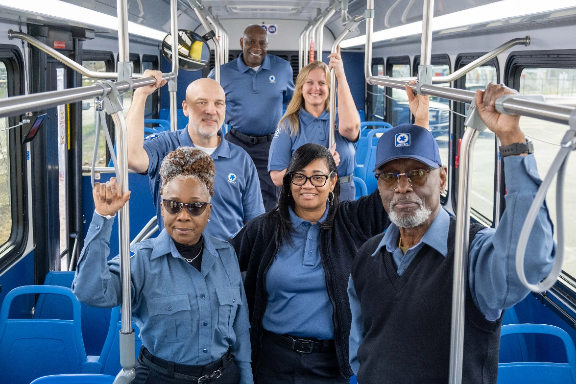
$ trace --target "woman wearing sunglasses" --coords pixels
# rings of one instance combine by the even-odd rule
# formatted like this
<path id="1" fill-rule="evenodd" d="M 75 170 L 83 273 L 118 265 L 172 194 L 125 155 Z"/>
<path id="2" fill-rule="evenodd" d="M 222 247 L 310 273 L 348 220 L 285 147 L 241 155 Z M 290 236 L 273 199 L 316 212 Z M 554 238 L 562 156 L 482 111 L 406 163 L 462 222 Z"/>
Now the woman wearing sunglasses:
<path id="1" fill-rule="evenodd" d="M 179 383 L 253 384 L 250 357 L 248 308 L 234 249 L 228 243 L 202 233 L 210 217 L 215 172 L 212 158 L 200 150 L 188 147 L 177 149 L 166 156 L 160 168 L 162 208 L 165 229 L 155 238 L 136 244 L 132 250 L 131 262 L 132 308 L 133 316 L 141 331 L 142 347 L 135 367 L 136 377 L 132 384 L 153 383 Z M 121 283 L 118 257 L 108 261 L 109 241 L 115 214 L 129 199 L 129 191 L 122 196 L 114 178 L 106 184 L 96 184 L 93 191 L 95 211 L 79 262 L 72 288 L 79 300 L 91 306 L 113 307 L 121 304 Z"/>

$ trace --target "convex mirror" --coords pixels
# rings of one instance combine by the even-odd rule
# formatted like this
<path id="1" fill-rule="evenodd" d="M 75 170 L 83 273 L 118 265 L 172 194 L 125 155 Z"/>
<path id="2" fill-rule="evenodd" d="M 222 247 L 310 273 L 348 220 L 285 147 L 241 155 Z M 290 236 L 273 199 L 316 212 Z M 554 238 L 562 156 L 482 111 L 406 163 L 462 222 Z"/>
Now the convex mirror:
<path id="1" fill-rule="evenodd" d="M 211 57 L 211 51 L 205 39 L 196 33 L 188 30 L 178 30 L 178 45 L 179 67 L 181 69 L 189 71 L 197 71 L 202 69 L 208 65 Z M 172 35 L 168 34 L 164 39 L 162 43 L 162 54 L 168 61 L 172 62 Z"/>

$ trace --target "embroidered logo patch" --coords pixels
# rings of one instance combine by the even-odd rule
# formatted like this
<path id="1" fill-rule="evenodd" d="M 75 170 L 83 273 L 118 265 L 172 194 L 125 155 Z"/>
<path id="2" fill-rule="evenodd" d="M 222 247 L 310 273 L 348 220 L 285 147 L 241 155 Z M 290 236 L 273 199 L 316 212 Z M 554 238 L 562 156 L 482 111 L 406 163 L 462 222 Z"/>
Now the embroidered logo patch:
<path id="1" fill-rule="evenodd" d="M 152 140 L 159 136 L 159 134 L 158 133 L 155 133 L 151 134 L 145 137 L 145 140 Z"/>
<path id="2" fill-rule="evenodd" d="M 279 127 L 278 126 L 275 132 L 273 137 L 275 138 L 279 137 L 281 132 L 281 128 Z"/>
<path id="3" fill-rule="evenodd" d="M 276 81 L 276 79 L 274 75 L 272 75 L 269 77 L 270 83 L 275 83 Z"/>
<path id="4" fill-rule="evenodd" d="M 237 183 L 236 182 L 237 177 L 234 173 L 230 173 L 228 176 L 228 181 L 233 184 Z"/>
<path id="5" fill-rule="evenodd" d="M 400 133 L 395 135 L 395 146 L 398 147 L 406 147 L 411 145 L 411 137 L 409 133 Z"/>

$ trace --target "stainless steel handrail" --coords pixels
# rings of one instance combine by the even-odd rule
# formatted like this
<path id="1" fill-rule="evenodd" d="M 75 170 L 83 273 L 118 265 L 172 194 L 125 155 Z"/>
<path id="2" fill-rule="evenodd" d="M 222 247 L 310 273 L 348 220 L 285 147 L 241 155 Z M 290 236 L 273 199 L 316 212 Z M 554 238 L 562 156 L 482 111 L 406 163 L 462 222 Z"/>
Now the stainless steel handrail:
<path id="1" fill-rule="evenodd" d="M 178 26 L 177 22 L 178 14 L 177 15 L 178 7 L 177 0 L 170 0 L 171 10 L 171 25 L 172 47 L 172 73 L 174 76 L 169 82 L 170 108 L 170 127 L 171 131 L 176 131 L 178 126 L 177 122 L 178 116 L 177 109 L 178 111 L 177 98 L 177 77 L 179 68 L 178 35 Z"/>
<path id="2" fill-rule="evenodd" d="M 335 3 L 334 5 L 327 8 L 324 15 L 319 22 L 316 30 L 317 34 L 317 42 L 316 47 L 318 51 L 318 56 L 317 61 L 323 61 L 322 55 L 323 55 L 324 26 L 332 17 L 337 11 L 337 7 L 339 3 Z"/>
<path id="3" fill-rule="evenodd" d="M 306 58 L 305 58 L 307 50 L 307 44 L 306 42 L 308 34 L 309 28 L 310 28 L 312 24 L 312 20 L 310 20 L 301 33 L 299 37 L 299 72 L 307 63 Z"/>
<path id="4" fill-rule="evenodd" d="M 90 173 L 93 169 L 95 173 L 116 173 L 115 168 L 113 167 L 95 167 L 93 168 L 89 166 L 83 166 L 82 168 L 82 172 L 85 173 Z M 129 174 L 130 173 L 136 173 L 136 172 L 130 169 L 128 169 Z"/>
<path id="5" fill-rule="evenodd" d="M 98 72 L 89 70 L 81 65 L 40 41 L 29 35 L 21 32 L 16 32 L 10 29 L 8 31 L 8 38 L 11 39 L 17 38 L 27 42 L 61 62 L 84 76 L 96 79 L 117 79 L 119 75 L 115 72 Z M 133 74 L 133 78 L 141 78 L 143 74 Z"/>
<path id="6" fill-rule="evenodd" d="M 422 37 L 421 48 L 421 54 L 420 65 L 431 65 L 431 54 L 432 32 L 432 23 L 434 11 L 434 0 L 424 0 L 423 7 Z"/>
<path id="7" fill-rule="evenodd" d="M 193 0 L 188 0 L 188 1 L 196 14 L 200 22 L 206 31 L 207 33 L 214 32 L 210 25 L 205 13 L 206 13 L 202 5 L 197 2 L 195 6 L 193 3 Z M 215 75 L 215 80 L 220 84 L 220 45 L 216 36 L 211 39 L 214 45 L 215 59 L 214 63 Z"/>
<path id="8" fill-rule="evenodd" d="M 111 89 L 107 84 L 75 88 L 58 91 L 53 91 L 27 95 L 10 97 L 0 100 L 0 117 L 7 117 L 21 115 L 30 112 L 40 111 L 49 108 L 55 107 L 62 104 L 69 104 L 96 97 L 105 96 L 109 94 Z M 141 78 L 132 81 L 132 88 L 136 88 L 148 85 L 152 85 L 157 81 L 153 78 Z M 120 92 L 126 92 L 129 88 L 128 82 L 120 82 L 115 85 Z M 163 78 L 169 80 L 175 75 L 169 74 L 164 74 Z"/>

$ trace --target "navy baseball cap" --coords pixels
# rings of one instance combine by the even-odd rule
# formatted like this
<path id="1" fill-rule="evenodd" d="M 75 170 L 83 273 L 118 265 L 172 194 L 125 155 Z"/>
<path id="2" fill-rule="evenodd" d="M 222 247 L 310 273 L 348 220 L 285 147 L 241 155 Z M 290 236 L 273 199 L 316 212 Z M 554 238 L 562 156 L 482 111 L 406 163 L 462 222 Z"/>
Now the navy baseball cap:
<path id="1" fill-rule="evenodd" d="M 376 158 L 374 172 L 384 164 L 392 160 L 404 158 L 409 158 L 417 160 L 431 167 L 435 168 L 442 165 L 438 145 L 429 130 L 412 124 L 403 124 L 385 132 L 380 138 L 377 145 Z"/>

